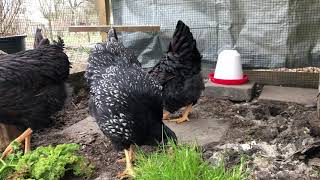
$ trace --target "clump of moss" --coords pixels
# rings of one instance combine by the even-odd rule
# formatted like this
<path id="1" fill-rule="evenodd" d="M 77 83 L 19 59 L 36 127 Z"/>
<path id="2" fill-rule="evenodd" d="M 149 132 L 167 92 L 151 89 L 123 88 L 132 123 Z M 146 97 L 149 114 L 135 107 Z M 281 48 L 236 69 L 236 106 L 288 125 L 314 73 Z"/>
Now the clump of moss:
<path id="1" fill-rule="evenodd" d="M 80 147 L 78 144 L 61 144 L 54 147 L 50 145 L 45 147 L 41 146 L 34 150 L 24 155 L 19 147 L 20 145 L 14 141 L 13 146 L 14 151 L 4 160 L 0 160 L 0 179 L 15 179 L 22 180 L 26 179 L 31 180 L 33 179 L 54 180 L 62 178 L 66 172 L 72 172 L 76 176 L 80 176 L 85 178 L 89 178 L 93 173 L 94 168 L 92 164 L 87 161 L 84 157 L 78 154 Z"/>

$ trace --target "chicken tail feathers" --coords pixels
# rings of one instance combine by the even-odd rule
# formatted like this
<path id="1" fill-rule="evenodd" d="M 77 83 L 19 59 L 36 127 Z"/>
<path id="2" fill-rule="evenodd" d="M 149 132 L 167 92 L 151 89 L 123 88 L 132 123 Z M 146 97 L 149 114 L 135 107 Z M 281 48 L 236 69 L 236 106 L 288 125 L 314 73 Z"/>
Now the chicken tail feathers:
<path id="1" fill-rule="evenodd" d="M 44 45 L 44 39 L 42 33 L 42 29 L 38 28 L 36 30 L 34 41 L 34 49 L 38 48 L 39 46 Z"/>
<path id="2" fill-rule="evenodd" d="M 122 43 L 118 41 L 118 38 L 116 32 L 114 28 L 111 28 L 108 32 L 108 37 L 106 42 L 97 43 L 90 53 L 88 61 L 89 64 L 88 64 L 85 76 L 88 81 L 88 82 L 93 78 L 96 71 L 102 71 L 111 66 L 131 66 L 136 65 L 141 66 L 139 62 L 135 56 L 133 51 L 130 49 L 125 48 Z"/>
<path id="3" fill-rule="evenodd" d="M 37 28 L 36 31 L 34 41 L 34 49 L 38 48 L 42 46 L 45 46 L 50 45 L 50 42 L 48 38 L 44 38 L 42 34 L 42 30 L 41 28 Z"/>
<path id="4" fill-rule="evenodd" d="M 111 28 L 108 32 L 108 41 L 113 41 L 111 42 L 118 41 L 118 39 L 116 31 L 114 28 Z"/>
<path id="5" fill-rule="evenodd" d="M 167 126 L 163 124 L 163 137 L 164 143 L 167 143 L 169 141 L 174 141 L 172 142 L 176 144 L 177 142 L 177 137 L 175 133 Z"/>
<path id="6" fill-rule="evenodd" d="M 64 41 L 60 36 L 56 37 L 58 38 L 58 41 L 55 41 L 54 39 L 53 44 L 63 49 L 65 45 L 64 42 Z"/>
<path id="7" fill-rule="evenodd" d="M 38 45 L 37 48 L 41 46 L 51 45 L 50 44 L 50 43 L 49 39 L 45 38 L 41 40 Z"/>
<path id="8" fill-rule="evenodd" d="M 179 20 L 176 26 L 176 28 L 172 39 L 169 45 L 169 48 L 167 53 L 170 59 L 179 59 L 183 58 L 184 59 L 188 59 L 194 56 L 195 55 L 199 55 L 200 58 L 195 58 L 197 59 L 201 59 L 201 56 L 196 47 L 196 41 L 193 36 L 193 35 L 190 30 L 190 29 L 185 23 L 180 20 Z"/>

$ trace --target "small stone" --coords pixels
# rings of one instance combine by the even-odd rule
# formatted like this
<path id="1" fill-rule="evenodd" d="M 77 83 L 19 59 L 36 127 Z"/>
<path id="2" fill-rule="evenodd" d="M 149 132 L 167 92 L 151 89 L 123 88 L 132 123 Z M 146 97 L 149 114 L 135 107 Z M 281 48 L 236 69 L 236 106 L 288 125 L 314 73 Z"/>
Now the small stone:
<path id="1" fill-rule="evenodd" d="M 220 162 L 222 154 L 221 156 L 221 153 L 217 152 L 213 153 L 213 154 L 208 160 L 209 163 L 214 166 L 218 165 L 219 161 Z"/>
<path id="2" fill-rule="evenodd" d="M 302 155 L 298 157 L 299 159 L 300 160 L 304 160 L 305 158 L 306 157 Z"/>
<path id="3" fill-rule="evenodd" d="M 250 144 L 242 144 L 241 147 L 243 151 L 247 151 L 251 149 L 252 148 Z"/>
<path id="4" fill-rule="evenodd" d="M 316 103 L 312 103 L 310 104 L 306 104 L 305 107 L 308 108 L 316 108 L 317 106 L 317 104 Z"/>
<path id="5" fill-rule="evenodd" d="M 313 136 L 320 136 L 320 120 L 316 118 L 311 118 L 308 120 L 310 127 L 310 134 Z"/>
<path id="6" fill-rule="evenodd" d="M 310 145 L 314 143 L 314 139 L 312 138 L 307 138 L 302 141 L 302 146 L 305 146 Z"/>
<path id="7" fill-rule="evenodd" d="M 206 150 L 203 154 L 204 159 L 209 159 L 213 154 L 213 152 L 209 150 L 207 152 Z"/>

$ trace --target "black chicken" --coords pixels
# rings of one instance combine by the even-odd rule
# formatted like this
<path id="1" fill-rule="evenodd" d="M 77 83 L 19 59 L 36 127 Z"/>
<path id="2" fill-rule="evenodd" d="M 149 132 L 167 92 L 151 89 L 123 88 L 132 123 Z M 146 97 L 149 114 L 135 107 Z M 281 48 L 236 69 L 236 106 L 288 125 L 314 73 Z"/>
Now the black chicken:
<path id="1" fill-rule="evenodd" d="M 128 176 L 133 176 L 133 171 L 131 162 L 133 159 L 133 144 L 142 145 L 154 145 L 162 141 L 167 142 L 167 137 L 176 140 L 176 134 L 166 126 L 162 121 L 162 109 L 161 86 L 149 75 L 142 70 L 138 61 L 133 52 L 124 47 L 118 40 L 115 30 L 111 29 L 108 33 L 108 39 L 106 43 L 97 44 L 95 48 L 91 53 L 89 57 L 89 64 L 87 68 L 85 76 L 90 87 L 90 98 L 89 107 L 90 113 L 96 120 L 103 133 L 110 138 L 117 151 L 125 149 L 125 155 L 126 167 L 125 171 L 117 175 L 122 178 Z"/>
<path id="2" fill-rule="evenodd" d="M 67 55 L 63 52 L 64 46 L 63 40 L 59 37 L 59 41 L 49 45 L 39 46 L 35 49 L 23 51 L 14 54 L 0 55 L 0 123 L 14 126 L 21 130 L 25 129 L 29 127 L 35 130 L 50 126 L 51 122 L 50 116 L 63 108 L 67 95 L 67 87 L 65 83 L 69 74 L 70 63 Z"/>
<path id="3" fill-rule="evenodd" d="M 172 113 L 186 106 L 186 107 L 181 118 L 170 120 L 179 123 L 189 120 L 188 115 L 192 109 L 192 105 L 194 105 L 200 97 L 201 93 L 204 89 L 204 83 L 201 74 L 201 61 L 202 57 L 199 52 L 196 46 L 196 41 L 190 31 L 189 27 L 179 20 L 176 27 L 173 37 L 169 45 L 169 48 L 166 57 L 162 58 L 149 73 L 153 77 L 163 85 L 163 99 L 164 109 Z M 169 112 L 164 112 L 163 117 L 164 121 L 169 118 Z"/>

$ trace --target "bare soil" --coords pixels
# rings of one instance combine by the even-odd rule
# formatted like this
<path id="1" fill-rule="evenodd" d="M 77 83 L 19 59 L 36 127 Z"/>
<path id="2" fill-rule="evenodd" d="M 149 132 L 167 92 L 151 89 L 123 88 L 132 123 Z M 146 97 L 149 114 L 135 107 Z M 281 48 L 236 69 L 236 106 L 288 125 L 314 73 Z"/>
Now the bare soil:
<path id="1" fill-rule="evenodd" d="M 200 115 L 213 117 L 231 122 L 231 126 L 220 143 L 213 144 L 209 144 L 203 147 L 204 158 L 214 165 L 221 156 L 225 157 L 226 166 L 230 167 L 239 163 L 242 156 L 246 158 L 248 166 L 252 172 L 252 178 L 259 179 L 313 179 L 318 177 L 318 168 L 320 165 L 320 154 L 317 150 L 319 142 L 319 127 L 320 123 L 316 116 L 316 108 L 289 103 L 263 102 L 254 101 L 247 103 L 236 103 L 226 100 L 220 100 L 206 97 L 202 97 L 195 106 L 193 115 L 189 118 L 196 118 Z M 99 132 L 92 132 L 89 134 L 80 134 L 74 137 L 66 136 L 61 132 L 72 125 L 84 119 L 88 116 L 88 91 L 84 85 L 82 74 L 78 74 L 72 81 L 72 85 L 75 87 L 72 102 L 67 104 L 65 109 L 54 116 L 55 122 L 55 126 L 34 133 L 32 141 L 33 148 L 40 145 L 44 145 L 64 143 L 79 143 L 81 146 L 81 153 L 90 159 L 96 167 L 95 174 L 92 179 L 116 179 L 115 176 L 124 168 L 122 164 L 116 163 L 116 160 L 121 158 L 123 154 L 118 152 L 114 151 L 109 140 Z M 145 146 L 145 150 L 151 151 L 153 149 Z M 66 179 L 75 179 L 68 176 Z M 306 147 L 310 147 L 302 152 Z"/>
<path id="2" fill-rule="evenodd" d="M 231 126 L 219 144 L 211 146 L 209 145 L 204 148 L 204 157 L 214 164 L 222 157 L 225 157 L 226 166 L 230 167 L 239 163 L 242 156 L 247 159 L 248 166 L 252 172 L 252 179 L 319 179 L 318 173 L 320 165 L 319 152 L 319 121 L 316 115 L 316 108 L 290 103 L 264 102 L 259 102 L 255 100 L 249 103 L 239 103 L 237 104 L 219 100 L 208 99 L 205 104 L 211 104 L 213 107 L 220 106 L 221 111 L 215 112 L 222 117 L 234 117 L 227 119 L 231 120 Z"/>

